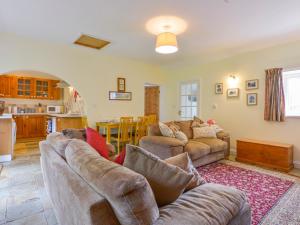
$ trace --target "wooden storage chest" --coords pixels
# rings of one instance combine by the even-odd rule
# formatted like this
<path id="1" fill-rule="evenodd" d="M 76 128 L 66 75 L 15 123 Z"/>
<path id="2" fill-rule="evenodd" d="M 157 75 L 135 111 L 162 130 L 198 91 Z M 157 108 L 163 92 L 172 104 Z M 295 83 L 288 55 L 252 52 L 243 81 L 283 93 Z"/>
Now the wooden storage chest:
<path id="1" fill-rule="evenodd" d="M 242 162 L 254 164 L 270 168 L 275 169 L 286 172 L 290 171 L 293 167 L 293 145 L 266 141 L 253 140 L 249 139 L 238 139 L 237 142 L 237 153 L 236 160 Z"/>

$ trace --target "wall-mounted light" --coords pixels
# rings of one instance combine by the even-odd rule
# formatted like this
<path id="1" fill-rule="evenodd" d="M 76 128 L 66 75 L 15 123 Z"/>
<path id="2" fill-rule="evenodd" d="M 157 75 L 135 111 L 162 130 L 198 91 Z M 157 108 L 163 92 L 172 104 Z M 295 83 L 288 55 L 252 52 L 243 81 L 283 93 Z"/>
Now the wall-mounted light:
<path id="1" fill-rule="evenodd" d="M 238 83 L 239 81 L 238 77 L 237 77 L 234 75 L 230 75 L 228 79 L 228 82 L 229 88 L 237 88 Z"/>

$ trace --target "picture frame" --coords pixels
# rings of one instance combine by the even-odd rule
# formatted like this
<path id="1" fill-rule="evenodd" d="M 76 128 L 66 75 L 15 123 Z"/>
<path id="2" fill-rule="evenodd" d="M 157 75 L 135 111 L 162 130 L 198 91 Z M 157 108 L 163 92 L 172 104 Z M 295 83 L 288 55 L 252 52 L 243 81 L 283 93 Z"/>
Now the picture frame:
<path id="1" fill-rule="evenodd" d="M 231 89 L 227 89 L 227 97 L 232 98 L 240 96 L 239 95 L 239 88 L 229 88 Z"/>
<path id="2" fill-rule="evenodd" d="M 215 94 L 223 94 L 223 83 L 216 83 L 215 86 Z"/>
<path id="3" fill-rule="evenodd" d="M 117 78 L 117 88 L 118 92 L 126 92 L 126 79 L 124 78 Z"/>
<path id="4" fill-rule="evenodd" d="M 259 87 L 259 81 L 258 79 L 255 79 L 251 80 L 246 80 L 246 90 L 251 90 L 258 89 Z"/>
<path id="5" fill-rule="evenodd" d="M 121 92 L 113 91 L 109 91 L 109 100 L 113 100 L 126 101 L 131 101 L 132 99 L 132 92 Z"/>
<path id="6" fill-rule="evenodd" d="M 247 105 L 249 106 L 253 106 L 257 105 L 258 102 L 257 99 L 258 96 L 257 93 L 248 93 L 247 96 Z"/>

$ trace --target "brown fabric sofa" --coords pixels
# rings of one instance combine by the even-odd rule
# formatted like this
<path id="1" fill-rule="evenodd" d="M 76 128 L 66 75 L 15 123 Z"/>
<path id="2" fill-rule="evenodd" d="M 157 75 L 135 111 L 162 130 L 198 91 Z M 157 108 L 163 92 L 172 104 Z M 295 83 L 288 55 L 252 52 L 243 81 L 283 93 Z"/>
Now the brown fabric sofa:
<path id="1" fill-rule="evenodd" d="M 204 184 L 184 193 L 174 202 L 168 205 L 158 208 L 151 188 L 146 179 L 141 175 L 127 168 L 114 163 L 103 158 L 91 147 L 84 141 L 75 139 L 71 140 L 57 134 L 55 136 L 44 141 L 40 142 L 41 158 L 41 163 L 46 189 L 52 201 L 55 214 L 58 220 L 60 225 L 151 225 L 149 224 L 158 225 L 227 225 L 251 225 L 251 211 L 249 205 L 243 192 L 233 188 L 215 184 Z"/>
<path id="2" fill-rule="evenodd" d="M 141 138 L 139 145 L 147 150 L 163 159 L 171 157 L 184 152 L 188 152 L 189 155 L 192 160 L 195 167 L 201 166 L 216 161 L 226 158 L 228 158 L 230 151 L 230 137 L 227 132 L 223 131 L 217 133 L 217 138 L 203 138 L 193 139 L 193 130 L 191 127 L 193 120 L 189 120 L 185 121 L 171 121 L 179 127 L 181 131 L 185 133 L 189 141 L 185 144 L 181 141 L 175 138 L 164 137 L 161 133 L 158 124 L 151 125 L 148 129 L 148 136 Z"/>

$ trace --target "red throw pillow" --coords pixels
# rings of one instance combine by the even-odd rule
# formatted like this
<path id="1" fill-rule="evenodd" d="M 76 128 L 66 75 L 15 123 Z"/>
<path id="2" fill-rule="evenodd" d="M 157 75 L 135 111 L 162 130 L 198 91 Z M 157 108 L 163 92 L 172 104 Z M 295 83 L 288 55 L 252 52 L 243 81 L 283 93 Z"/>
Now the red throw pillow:
<path id="1" fill-rule="evenodd" d="M 122 165 L 123 165 L 125 158 L 126 152 L 126 148 L 123 148 L 123 149 L 120 153 L 115 159 L 114 162 L 119 164 Z"/>
<path id="2" fill-rule="evenodd" d="M 86 133 L 87 143 L 91 145 L 101 156 L 107 159 L 109 158 L 109 152 L 106 143 L 106 139 L 100 135 L 97 131 L 93 129 L 88 127 L 87 129 L 86 127 Z"/>

